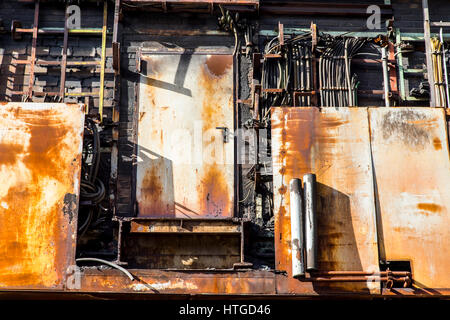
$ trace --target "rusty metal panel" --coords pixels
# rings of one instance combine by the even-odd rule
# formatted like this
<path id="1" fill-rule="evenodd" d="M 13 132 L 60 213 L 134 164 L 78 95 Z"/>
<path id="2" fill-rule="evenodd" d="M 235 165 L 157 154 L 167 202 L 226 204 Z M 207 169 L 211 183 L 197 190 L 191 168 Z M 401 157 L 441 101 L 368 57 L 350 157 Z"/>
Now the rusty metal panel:
<path id="1" fill-rule="evenodd" d="M 204 270 L 211 269 L 232 269 L 234 264 L 240 262 L 240 234 L 226 233 L 209 234 L 201 233 L 160 233 L 134 233 L 126 236 L 123 243 L 122 252 L 123 259 L 127 261 L 129 268 L 144 269 L 200 269 Z"/>
<path id="2" fill-rule="evenodd" d="M 234 150 L 232 133 L 234 128 L 233 111 L 233 60 L 231 55 L 185 54 L 150 54 L 141 56 L 141 64 L 146 67 L 146 75 L 141 76 L 139 95 L 138 151 L 136 198 L 138 207 L 138 216 L 143 217 L 218 218 L 231 217 L 233 213 L 234 181 Z"/>
<path id="3" fill-rule="evenodd" d="M 317 175 L 318 264 L 320 271 L 379 271 L 375 211 L 367 109 L 363 108 L 290 108 L 272 108 L 272 146 L 274 174 L 274 207 L 276 215 L 275 226 L 276 268 L 287 272 L 290 279 L 278 282 L 278 293 L 294 293 L 303 291 L 307 288 L 304 282 L 291 278 L 290 216 L 289 207 L 289 183 L 292 178 L 302 178 L 305 173 L 313 173 Z M 341 289 L 350 291 L 379 292 L 379 283 L 347 283 L 313 283 L 315 291 Z"/>
<path id="4" fill-rule="evenodd" d="M 442 108 L 373 108 L 369 110 L 373 154 L 377 191 L 379 199 L 382 235 L 379 240 L 387 260 L 409 260 L 411 263 L 414 285 L 420 288 L 450 288 L 450 186 L 450 166 L 445 114 Z"/>
<path id="5" fill-rule="evenodd" d="M 47 103 L 0 103 L 0 289 L 59 289 L 63 287 L 66 268 L 74 263 L 76 240 L 76 231 L 82 147 L 82 138 L 84 123 L 84 113 L 80 105 Z"/>
<path id="6" fill-rule="evenodd" d="M 273 272 L 267 271 L 227 272 L 215 272 L 212 270 L 209 272 L 182 272 L 155 270 L 131 270 L 137 279 L 133 281 L 116 270 L 106 270 L 84 269 L 81 280 L 81 288 L 77 291 L 90 292 L 114 292 L 129 293 L 162 294 L 208 295 L 215 294 L 248 295 L 276 294 L 275 287 L 275 276 Z"/>

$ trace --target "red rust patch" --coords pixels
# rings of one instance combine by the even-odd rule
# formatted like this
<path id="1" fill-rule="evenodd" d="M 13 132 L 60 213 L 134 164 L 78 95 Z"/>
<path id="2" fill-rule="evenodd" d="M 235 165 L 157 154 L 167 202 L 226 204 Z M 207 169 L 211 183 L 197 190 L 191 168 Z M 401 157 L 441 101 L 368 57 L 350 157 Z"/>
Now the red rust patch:
<path id="1" fill-rule="evenodd" d="M 217 77 L 219 77 L 223 76 L 232 65 L 232 56 L 228 55 L 211 55 L 206 61 L 206 65 L 208 68 L 209 72 L 213 75 Z"/>

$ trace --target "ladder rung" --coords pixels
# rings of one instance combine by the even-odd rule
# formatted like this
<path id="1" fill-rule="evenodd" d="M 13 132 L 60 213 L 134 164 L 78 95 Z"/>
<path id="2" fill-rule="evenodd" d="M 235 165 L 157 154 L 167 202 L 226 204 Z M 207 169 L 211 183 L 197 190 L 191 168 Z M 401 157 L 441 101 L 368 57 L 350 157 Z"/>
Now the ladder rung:
<path id="1" fill-rule="evenodd" d="M 441 27 L 450 27 L 450 22 L 430 22 L 430 26 Z"/>
<path id="2" fill-rule="evenodd" d="M 83 92 L 79 93 L 65 93 L 65 96 L 98 96 L 99 94 L 99 92 Z"/>
<path id="3" fill-rule="evenodd" d="M 96 66 L 101 64 L 101 61 L 68 61 L 65 66 Z M 34 65 L 57 65 L 57 66 L 61 65 L 61 61 L 53 61 L 37 60 Z M 30 64 L 32 60 L 15 60 L 15 64 Z"/>
<path id="4" fill-rule="evenodd" d="M 99 92 L 83 92 L 79 93 L 65 93 L 65 96 L 98 96 L 99 94 Z M 33 92 L 33 96 L 36 96 L 41 97 L 46 95 L 49 96 L 59 96 L 59 92 Z M 11 94 L 14 95 L 23 95 L 28 93 L 28 91 L 12 91 Z"/>
<path id="5" fill-rule="evenodd" d="M 36 96 L 46 96 L 44 95 L 53 96 L 58 96 L 59 94 L 59 92 L 33 92 L 33 95 Z M 28 91 L 12 91 L 11 94 L 14 95 L 21 95 L 28 94 Z"/>
<path id="6" fill-rule="evenodd" d="M 101 63 L 101 61 L 67 61 L 67 66 L 93 66 L 100 65 Z"/>
<path id="7" fill-rule="evenodd" d="M 81 29 L 70 29 L 69 28 L 68 33 L 73 34 L 96 34 L 101 35 L 102 33 L 102 28 L 83 28 Z M 38 29 L 38 33 L 41 34 L 64 34 L 64 28 L 40 28 L 42 29 Z M 17 33 L 33 33 L 33 29 L 31 28 L 18 28 L 14 31 Z"/>

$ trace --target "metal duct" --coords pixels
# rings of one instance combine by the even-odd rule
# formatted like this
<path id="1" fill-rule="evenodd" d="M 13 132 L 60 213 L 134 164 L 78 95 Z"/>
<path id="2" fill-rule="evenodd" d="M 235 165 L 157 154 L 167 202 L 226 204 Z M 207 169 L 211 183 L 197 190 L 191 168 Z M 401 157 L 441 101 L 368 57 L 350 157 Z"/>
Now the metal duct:
<path id="1" fill-rule="evenodd" d="M 301 179 L 295 178 L 290 181 L 290 206 L 291 228 L 291 237 L 292 259 L 292 276 L 295 277 L 304 276 L 305 272 L 304 267 L 304 253 L 303 222 L 304 216 L 302 200 Z"/>
<path id="2" fill-rule="evenodd" d="M 316 178 L 315 174 L 310 173 L 303 176 L 304 189 L 305 215 L 305 224 L 306 258 L 306 271 L 312 271 L 317 270 L 317 227 L 316 204 Z"/>
<path id="3" fill-rule="evenodd" d="M 387 54 L 387 48 L 383 46 L 382 51 L 382 59 L 383 77 L 384 97 L 386 107 L 390 107 L 389 94 L 389 89 L 390 83 L 388 73 Z"/>

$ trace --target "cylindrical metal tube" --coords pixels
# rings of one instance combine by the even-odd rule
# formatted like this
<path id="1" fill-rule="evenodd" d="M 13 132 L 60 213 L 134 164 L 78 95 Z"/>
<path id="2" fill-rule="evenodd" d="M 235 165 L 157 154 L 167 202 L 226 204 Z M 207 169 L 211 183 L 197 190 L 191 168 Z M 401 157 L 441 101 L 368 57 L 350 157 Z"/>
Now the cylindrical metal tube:
<path id="1" fill-rule="evenodd" d="M 303 221 L 304 217 L 303 210 L 302 198 L 301 179 L 295 178 L 290 181 L 290 206 L 291 228 L 292 271 L 292 276 L 297 277 L 304 276 L 305 272 L 304 267 L 304 258 Z"/>
<path id="2" fill-rule="evenodd" d="M 385 107 L 390 107 L 389 92 L 390 83 L 388 73 L 387 55 L 387 51 L 386 47 L 382 47 L 382 64 L 383 72 L 384 92 Z"/>
<path id="3" fill-rule="evenodd" d="M 403 277 L 407 276 L 411 276 L 411 272 L 405 271 L 380 271 L 376 272 L 360 271 L 319 271 L 321 272 L 316 272 L 315 271 L 314 276 L 318 277 L 333 276 L 387 276 L 387 275 Z"/>
<path id="4" fill-rule="evenodd" d="M 318 269 L 317 262 L 317 245 L 318 241 L 317 236 L 317 227 L 316 204 L 316 178 L 315 174 L 307 174 L 303 176 L 304 191 L 305 213 L 305 231 L 306 253 L 306 271 L 313 271 Z"/>

